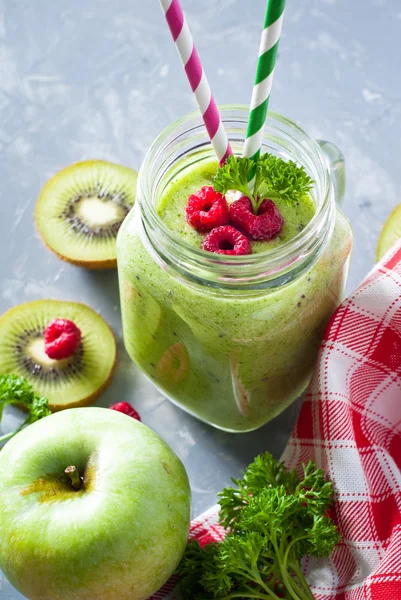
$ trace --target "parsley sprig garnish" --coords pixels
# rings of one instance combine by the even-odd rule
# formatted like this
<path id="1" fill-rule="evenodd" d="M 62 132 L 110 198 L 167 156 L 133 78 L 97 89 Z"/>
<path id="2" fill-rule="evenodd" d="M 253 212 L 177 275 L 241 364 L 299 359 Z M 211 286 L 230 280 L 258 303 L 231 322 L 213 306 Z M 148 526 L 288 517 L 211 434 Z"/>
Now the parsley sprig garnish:
<path id="1" fill-rule="evenodd" d="M 290 471 L 281 463 L 267 453 L 258 457 L 247 469 L 242 479 L 232 480 L 236 487 L 225 488 L 220 494 L 220 522 L 229 532 L 222 543 L 211 543 L 202 548 L 196 540 L 190 542 L 179 568 L 177 590 L 183 600 L 228 600 L 232 598 L 274 600 L 285 598 L 289 600 L 313 600 L 313 596 L 300 566 L 300 559 L 306 555 L 318 557 L 329 556 L 340 540 L 339 532 L 327 512 L 333 501 L 333 484 L 325 479 L 323 471 L 312 462 L 303 466 L 303 476 L 299 477 L 295 471 Z"/>
<path id="2" fill-rule="evenodd" d="M 44 397 L 34 391 L 30 383 L 25 378 L 15 375 L 2 375 L 0 378 L 0 422 L 5 407 L 8 405 L 18 405 L 25 408 L 28 412 L 28 416 L 18 429 L 0 437 L 0 445 L 2 445 L 22 429 L 36 421 L 51 414 L 48 405 L 48 400 Z"/>
<path id="3" fill-rule="evenodd" d="M 262 201 L 267 198 L 274 200 L 280 198 L 289 203 L 296 203 L 311 190 L 313 182 L 303 167 L 292 161 L 285 161 L 281 158 L 271 154 L 265 153 L 255 160 L 243 157 L 229 156 L 225 164 L 219 168 L 213 180 L 213 188 L 224 195 L 230 190 L 237 190 L 247 196 L 251 201 L 254 213 L 256 214 Z M 252 191 L 249 184 L 249 176 L 255 171 L 255 179 Z"/>

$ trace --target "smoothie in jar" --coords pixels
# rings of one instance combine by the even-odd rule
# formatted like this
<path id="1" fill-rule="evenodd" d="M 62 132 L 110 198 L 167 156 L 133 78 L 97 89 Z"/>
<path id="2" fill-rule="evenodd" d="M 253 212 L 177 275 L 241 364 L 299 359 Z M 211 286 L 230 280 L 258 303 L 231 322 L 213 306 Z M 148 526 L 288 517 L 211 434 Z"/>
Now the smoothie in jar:
<path id="1" fill-rule="evenodd" d="M 186 253 L 196 251 L 196 264 L 183 267 L 186 259 L 175 255 L 167 245 L 159 254 L 161 245 L 146 227 L 140 202 L 124 223 L 118 238 L 118 254 L 124 337 L 128 353 L 146 375 L 175 403 L 204 421 L 228 431 L 249 431 L 257 428 L 275 416 L 299 396 L 308 384 L 324 330 L 331 315 L 341 300 L 352 239 L 348 221 L 332 202 L 329 227 L 319 233 L 324 238 L 315 252 L 294 253 L 266 278 L 264 271 L 270 256 L 275 256 L 284 249 L 297 246 L 297 240 L 309 232 L 310 243 L 315 243 L 311 228 L 319 211 L 313 194 L 302 196 L 296 204 L 275 201 L 284 221 L 280 234 L 269 240 L 251 240 L 253 264 L 248 268 L 251 276 L 259 262 L 259 276 L 249 285 L 235 281 L 235 272 L 226 270 L 226 257 L 200 251 L 205 235 L 192 228 L 186 220 L 185 211 L 189 196 L 203 187 L 212 185 L 218 165 L 208 154 L 180 160 L 180 165 L 154 197 L 154 222 L 165 228 Z M 239 258 L 241 273 L 247 270 L 247 257 L 229 257 L 232 262 Z M 208 268 L 214 268 L 214 278 L 208 278 Z"/>

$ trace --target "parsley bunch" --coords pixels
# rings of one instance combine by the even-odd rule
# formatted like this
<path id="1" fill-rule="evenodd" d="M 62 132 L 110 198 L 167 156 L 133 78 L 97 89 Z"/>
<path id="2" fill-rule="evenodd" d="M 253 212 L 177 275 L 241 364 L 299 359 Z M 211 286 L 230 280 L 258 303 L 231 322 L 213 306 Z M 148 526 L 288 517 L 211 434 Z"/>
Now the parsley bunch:
<path id="1" fill-rule="evenodd" d="M 327 512 L 333 502 L 333 484 L 325 479 L 323 471 L 312 462 L 303 466 L 303 476 L 299 477 L 295 471 L 290 471 L 268 453 L 258 457 L 246 470 L 242 479 L 232 481 L 236 487 L 225 488 L 220 494 L 220 522 L 228 532 L 223 542 L 207 544 L 203 549 L 196 540 L 190 542 L 178 570 L 177 591 L 184 600 L 228 600 L 236 598 L 247 599 L 277 600 L 284 598 L 291 600 L 313 600 L 313 596 L 302 572 L 300 561 L 303 556 L 328 557 L 340 540 L 340 534 Z"/>
<path id="2" fill-rule="evenodd" d="M 28 415 L 26 419 L 20 427 L 16 431 L 0 436 L 0 445 L 2 445 L 22 429 L 26 426 L 34 422 L 51 414 L 48 405 L 48 400 L 44 397 L 33 391 L 31 384 L 25 378 L 15 375 L 2 375 L 0 378 L 0 422 L 5 407 L 12 404 L 21 406 L 28 411 Z"/>
<path id="3" fill-rule="evenodd" d="M 267 198 L 274 200 L 280 198 L 289 203 L 296 203 L 311 190 L 313 182 L 303 167 L 292 161 L 285 161 L 281 158 L 271 154 L 265 153 L 255 160 L 244 157 L 242 158 L 232 155 L 228 157 L 224 165 L 219 168 L 213 180 L 213 188 L 224 195 L 230 190 L 236 190 L 241 192 L 251 200 L 254 213 L 256 214 L 263 200 Z M 255 173 L 254 185 L 252 191 L 248 182 Z"/>

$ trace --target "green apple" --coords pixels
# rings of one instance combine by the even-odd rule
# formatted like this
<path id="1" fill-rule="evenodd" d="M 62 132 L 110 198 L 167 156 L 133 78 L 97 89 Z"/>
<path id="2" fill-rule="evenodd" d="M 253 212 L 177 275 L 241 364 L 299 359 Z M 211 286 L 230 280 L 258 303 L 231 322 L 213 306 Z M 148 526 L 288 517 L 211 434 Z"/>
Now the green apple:
<path id="1" fill-rule="evenodd" d="M 56 413 L 28 427 L 15 436 L 0 452 L 0 568 L 19 591 L 32 600 L 146 600 L 172 575 L 186 547 L 190 518 L 190 489 L 185 469 L 177 456 L 151 429 L 128 416 L 104 408 L 78 408 Z"/>

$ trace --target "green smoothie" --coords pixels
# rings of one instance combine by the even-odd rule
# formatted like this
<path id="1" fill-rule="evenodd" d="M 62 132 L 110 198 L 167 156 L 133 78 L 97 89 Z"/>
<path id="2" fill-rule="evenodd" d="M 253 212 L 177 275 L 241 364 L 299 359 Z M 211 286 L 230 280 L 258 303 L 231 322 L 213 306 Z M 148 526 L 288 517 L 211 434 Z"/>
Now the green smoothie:
<path id="1" fill-rule="evenodd" d="M 118 240 L 119 272 L 125 345 L 132 358 L 152 381 L 174 402 L 200 419 L 229 431 L 249 431 L 257 428 L 279 413 L 303 392 L 309 381 L 324 329 L 332 313 L 341 300 L 351 245 L 350 225 L 341 212 L 337 210 L 334 232 L 322 255 L 310 270 L 289 283 L 252 293 L 230 294 L 223 290 L 192 284 L 177 276 L 173 269 L 163 269 L 149 253 L 141 238 L 138 209 L 124 221 Z M 189 195 L 212 182 L 217 166 L 215 162 L 202 161 L 181 171 L 165 190 L 156 207 L 159 217 L 182 242 L 200 248 L 203 236 L 186 223 L 185 210 Z M 314 216 L 315 206 L 310 196 L 303 196 L 294 206 L 282 201 L 276 203 L 284 219 L 284 226 L 279 236 L 269 241 L 252 242 L 252 253 L 265 252 L 294 238 Z"/>
<path id="2" fill-rule="evenodd" d="M 214 160 L 213 162 L 201 164 L 191 170 L 189 174 L 182 175 L 170 184 L 169 188 L 162 197 L 157 208 L 158 213 L 162 221 L 185 243 L 200 248 L 205 235 L 199 233 L 186 222 L 185 211 L 189 196 L 206 185 L 211 186 L 218 167 Z M 315 212 L 315 205 L 309 196 L 304 196 L 298 203 L 294 205 L 282 200 L 275 200 L 276 205 L 284 219 L 283 228 L 279 236 L 267 241 L 252 241 L 252 253 L 263 252 L 280 245 L 295 237 L 307 224 L 312 218 Z"/>

